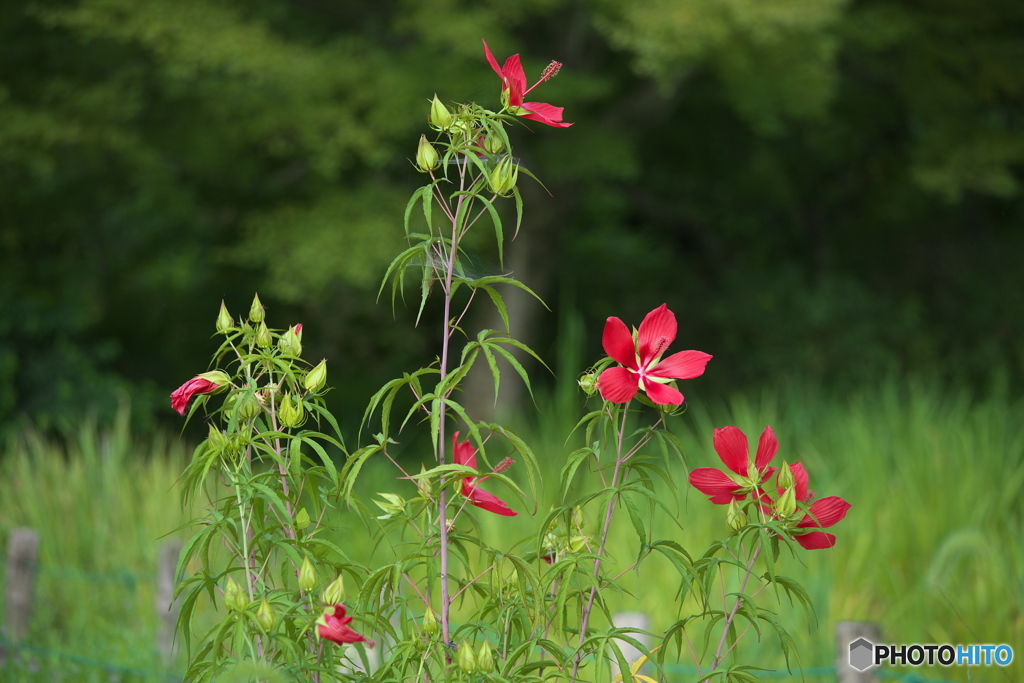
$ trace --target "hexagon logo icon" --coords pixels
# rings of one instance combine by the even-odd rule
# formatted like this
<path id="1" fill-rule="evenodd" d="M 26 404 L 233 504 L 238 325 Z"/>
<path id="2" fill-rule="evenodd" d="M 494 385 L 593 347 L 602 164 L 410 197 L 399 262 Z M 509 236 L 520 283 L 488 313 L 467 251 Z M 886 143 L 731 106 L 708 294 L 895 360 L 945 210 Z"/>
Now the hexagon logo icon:
<path id="1" fill-rule="evenodd" d="M 862 637 L 850 643 L 849 648 L 850 648 L 849 657 L 850 666 L 860 672 L 862 672 L 873 666 L 873 656 L 874 644 Z"/>

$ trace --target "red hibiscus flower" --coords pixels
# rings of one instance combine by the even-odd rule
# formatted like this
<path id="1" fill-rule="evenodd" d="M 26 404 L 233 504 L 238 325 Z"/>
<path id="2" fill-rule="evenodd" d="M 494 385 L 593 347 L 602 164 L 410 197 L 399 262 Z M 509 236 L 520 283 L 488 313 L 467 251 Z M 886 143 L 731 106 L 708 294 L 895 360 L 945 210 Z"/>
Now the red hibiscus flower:
<path id="1" fill-rule="evenodd" d="M 227 385 L 230 380 L 226 374 L 220 371 L 212 371 L 200 375 L 191 379 L 182 385 L 171 394 L 171 407 L 183 416 L 193 396 L 214 393 Z"/>
<path id="2" fill-rule="evenodd" d="M 341 603 L 333 605 L 333 615 L 331 612 L 332 608 L 328 607 L 317 622 L 319 635 L 323 638 L 339 644 L 347 644 L 359 642 L 366 642 L 368 647 L 373 647 L 375 643 L 354 631 L 348 624 L 352 621 L 354 617 L 346 616 L 346 608 Z"/>
<path id="3" fill-rule="evenodd" d="M 699 468 L 692 471 L 689 477 L 690 484 L 706 495 L 714 504 L 727 504 L 744 500 L 748 493 L 763 501 L 768 501 L 767 494 L 759 487 L 776 469 L 768 466 L 778 451 L 778 441 L 770 426 L 766 426 L 760 437 L 752 471 L 750 467 L 747 436 L 734 425 L 714 430 L 714 448 L 723 462 L 736 477 L 714 468 Z M 800 465 L 799 470 L 803 475 L 803 488 L 806 493 L 807 483 L 806 473 Z M 796 479 L 798 466 L 794 465 L 792 469 Z"/>
<path id="4" fill-rule="evenodd" d="M 462 479 L 461 492 L 473 505 L 496 514 L 507 516 L 516 516 L 516 512 L 509 509 L 506 503 L 494 495 L 483 490 L 478 487 L 476 477 L 469 476 Z M 475 450 L 468 440 L 458 443 L 459 431 L 453 435 L 453 457 L 456 464 L 467 466 L 476 469 Z M 478 479 L 482 482 L 486 477 Z"/>
<path id="5" fill-rule="evenodd" d="M 826 528 L 832 526 L 844 518 L 851 504 L 840 497 L 834 496 L 829 496 L 816 501 L 811 505 L 807 514 L 796 524 L 795 539 L 804 549 L 822 549 L 834 547 L 836 540 L 836 535 L 820 531 L 813 531 L 801 533 L 796 530 L 812 528 Z"/>
<path id="6" fill-rule="evenodd" d="M 647 314 L 641 324 L 635 341 L 625 323 L 616 317 L 608 317 L 603 333 L 602 344 L 607 354 L 622 366 L 605 369 L 598 378 L 598 389 L 605 400 L 615 403 L 625 403 L 631 400 L 641 387 L 651 401 L 660 405 L 680 405 L 684 399 L 682 393 L 666 384 L 672 379 L 690 379 L 702 375 L 711 355 L 698 351 L 681 351 L 661 360 L 663 353 L 676 336 L 677 326 L 675 315 L 664 304 Z"/>
<path id="7" fill-rule="evenodd" d="M 532 102 L 524 102 L 524 97 L 541 83 L 553 77 L 561 67 L 560 63 L 554 61 L 545 69 L 537 83 L 527 89 L 527 80 L 518 54 L 509 57 L 501 68 L 484 40 L 485 55 L 492 68 L 502 80 L 502 98 L 506 108 L 516 115 L 554 127 L 567 127 L 574 124 L 562 121 L 563 108 L 544 103 Z"/>

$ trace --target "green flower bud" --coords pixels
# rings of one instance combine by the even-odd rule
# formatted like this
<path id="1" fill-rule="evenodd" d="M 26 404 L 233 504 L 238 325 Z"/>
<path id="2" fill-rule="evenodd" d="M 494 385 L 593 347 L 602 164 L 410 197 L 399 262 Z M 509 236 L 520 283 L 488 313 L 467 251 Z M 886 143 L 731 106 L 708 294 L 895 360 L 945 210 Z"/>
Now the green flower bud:
<path id="1" fill-rule="evenodd" d="M 578 380 L 578 384 L 587 396 L 593 396 L 597 391 L 597 380 L 596 373 L 584 373 Z"/>
<path id="2" fill-rule="evenodd" d="M 255 341 L 258 346 L 262 348 L 267 348 L 271 346 L 272 340 L 271 334 L 265 322 L 261 321 L 257 325 L 255 333 Z"/>
<path id="3" fill-rule="evenodd" d="M 262 406 L 257 398 L 252 394 L 246 392 L 239 395 L 236 400 L 237 406 L 237 413 L 240 419 L 245 420 L 252 419 L 259 415 L 262 410 Z"/>
<path id="4" fill-rule="evenodd" d="M 501 136 L 493 132 L 487 134 L 484 140 L 484 148 L 487 153 L 491 155 L 496 155 L 502 152 L 505 148 L 505 141 Z"/>
<path id="5" fill-rule="evenodd" d="M 264 597 L 261 602 L 260 606 L 257 611 L 257 620 L 263 629 L 268 632 L 272 630 L 276 623 L 276 615 L 273 609 L 265 597 Z"/>
<path id="6" fill-rule="evenodd" d="M 257 294 L 255 295 L 249 311 L 249 320 L 254 323 L 259 323 L 264 321 L 265 315 L 265 310 Z"/>
<path id="7" fill-rule="evenodd" d="M 728 508 L 727 515 L 727 525 L 732 532 L 737 533 L 746 526 L 748 522 L 748 518 L 745 512 L 737 505 L 736 501 L 731 501 Z"/>
<path id="8" fill-rule="evenodd" d="M 284 354 L 297 357 L 300 357 L 302 352 L 301 337 L 301 325 L 290 327 L 288 331 L 281 335 L 278 341 L 278 347 Z"/>
<path id="9" fill-rule="evenodd" d="M 793 487 L 795 484 L 795 480 L 790 467 L 785 461 L 779 471 L 777 482 L 779 488 L 786 489 Z"/>
<path id="10" fill-rule="evenodd" d="M 458 648 L 458 655 L 457 659 L 459 668 L 463 673 L 472 674 L 477 668 L 476 658 L 471 647 L 467 644 L 464 644 Z"/>
<path id="11" fill-rule="evenodd" d="M 795 497 L 795 486 L 791 486 L 785 490 L 776 502 L 776 509 L 780 517 L 784 519 L 793 515 L 797 508 Z"/>
<path id="12" fill-rule="evenodd" d="M 217 333 L 226 334 L 234 328 L 234 322 L 232 317 L 228 311 L 223 300 L 222 301 L 216 324 Z"/>
<path id="13" fill-rule="evenodd" d="M 229 575 L 224 592 L 224 603 L 227 608 L 232 611 L 241 611 L 245 610 L 248 604 L 248 599 L 241 587 Z"/>
<path id="14" fill-rule="evenodd" d="M 301 508 L 298 513 L 297 513 L 293 522 L 294 526 L 297 530 L 301 531 L 310 526 L 311 520 L 307 511 L 305 508 Z"/>
<path id="15" fill-rule="evenodd" d="M 431 102 L 429 121 L 429 125 L 439 130 L 446 130 L 451 124 L 453 116 L 451 112 L 439 99 L 436 94 Z"/>
<path id="16" fill-rule="evenodd" d="M 416 156 L 416 164 L 421 171 L 427 172 L 437 168 L 439 159 L 438 154 L 434 147 L 427 139 L 425 135 L 421 135 Z"/>
<path id="17" fill-rule="evenodd" d="M 289 428 L 294 428 L 299 426 L 305 421 L 305 410 L 301 400 L 293 400 L 290 394 L 285 394 L 278 407 L 278 418 L 282 425 Z"/>
<path id="18" fill-rule="evenodd" d="M 424 615 L 422 626 L 424 633 L 431 635 L 435 635 L 439 630 L 439 624 L 432 610 L 428 607 Z"/>
<path id="19" fill-rule="evenodd" d="M 488 178 L 488 183 L 491 190 L 498 195 L 504 196 L 510 193 L 516 186 L 518 178 L 519 167 L 514 162 L 510 156 L 505 156 L 499 161 L 491 171 Z"/>
<path id="20" fill-rule="evenodd" d="M 324 604 L 329 605 L 339 604 L 343 601 L 345 593 L 344 586 L 344 579 L 343 574 L 339 574 L 337 578 L 330 584 L 325 589 L 322 594 L 322 600 Z"/>
<path id="21" fill-rule="evenodd" d="M 218 370 L 201 373 L 196 378 L 205 380 L 217 385 L 218 389 L 215 391 L 208 391 L 203 393 L 210 394 L 218 393 L 230 384 L 231 378 L 225 371 Z"/>
<path id="22" fill-rule="evenodd" d="M 477 670 L 481 672 L 491 672 L 494 668 L 494 660 L 491 647 L 488 642 L 484 641 L 482 644 L 476 658 L 477 666 Z"/>
<path id="23" fill-rule="evenodd" d="M 309 592 L 316 588 L 318 582 L 315 569 L 308 556 L 306 556 L 303 561 L 302 565 L 299 572 L 298 583 L 301 590 L 305 592 Z"/>
<path id="24" fill-rule="evenodd" d="M 326 361 L 325 359 L 307 373 L 303 380 L 303 385 L 306 390 L 312 393 L 317 393 L 325 386 L 326 380 Z"/>

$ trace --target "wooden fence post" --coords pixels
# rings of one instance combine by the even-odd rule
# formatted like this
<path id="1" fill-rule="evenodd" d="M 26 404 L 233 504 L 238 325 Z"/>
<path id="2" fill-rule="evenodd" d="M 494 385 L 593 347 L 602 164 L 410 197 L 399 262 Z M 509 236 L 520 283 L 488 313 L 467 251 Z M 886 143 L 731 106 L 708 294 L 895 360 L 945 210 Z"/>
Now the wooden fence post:
<path id="1" fill-rule="evenodd" d="M 6 600 L 6 622 L 7 638 L 16 643 L 29 631 L 33 606 L 34 586 L 39 554 L 39 535 L 35 530 L 28 528 L 14 528 L 11 533 L 8 544 Z"/>
<path id="2" fill-rule="evenodd" d="M 836 665 L 837 683 L 879 683 L 876 667 L 866 668 L 869 663 L 873 661 L 871 646 L 881 643 L 881 630 L 878 624 L 870 622 L 844 621 L 836 623 L 837 658 Z M 857 641 L 862 639 L 871 644 L 862 643 L 858 648 Z"/>
<path id="3" fill-rule="evenodd" d="M 176 625 L 180 608 L 180 600 L 173 599 L 176 582 L 175 570 L 183 546 L 182 541 L 174 540 L 161 544 L 158 561 L 155 596 L 155 607 L 159 623 L 157 635 L 157 646 L 162 656 L 165 666 L 171 666 L 177 653 L 176 638 Z"/>

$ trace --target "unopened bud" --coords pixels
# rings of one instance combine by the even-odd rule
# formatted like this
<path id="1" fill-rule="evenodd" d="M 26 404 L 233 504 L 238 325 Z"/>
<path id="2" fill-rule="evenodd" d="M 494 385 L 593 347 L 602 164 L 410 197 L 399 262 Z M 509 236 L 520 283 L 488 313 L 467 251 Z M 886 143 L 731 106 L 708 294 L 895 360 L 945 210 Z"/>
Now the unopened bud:
<path id="1" fill-rule="evenodd" d="M 470 674 L 474 673 L 477 668 L 476 658 L 471 647 L 467 644 L 464 644 L 458 648 L 458 664 L 459 668 L 463 673 Z"/>
<path id="2" fill-rule="evenodd" d="M 782 494 L 776 502 L 776 509 L 780 517 L 784 519 L 793 515 L 797 508 L 795 497 L 795 486 L 789 486 Z"/>
<path id="3" fill-rule="evenodd" d="M 216 329 L 218 333 L 226 334 L 234 328 L 234 322 L 223 300 L 222 301 L 216 323 Z"/>
<path id="4" fill-rule="evenodd" d="M 438 154 L 434 147 L 427 139 L 425 135 L 421 135 L 416 156 L 416 162 L 419 169 L 424 172 L 428 172 L 437 168 L 439 159 Z"/>
<path id="5" fill-rule="evenodd" d="M 498 134 L 492 132 L 485 136 L 483 146 L 486 152 L 491 155 L 495 155 L 501 153 L 505 148 L 505 140 Z"/>
<path id="6" fill-rule="evenodd" d="M 736 501 L 731 501 L 727 513 L 727 526 L 732 532 L 736 533 L 743 529 L 748 524 L 748 518 L 745 512 L 737 505 Z"/>
<path id="7" fill-rule="evenodd" d="M 265 317 L 265 310 L 257 294 L 255 295 L 249 311 L 249 320 L 254 323 L 259 323 L 263 321 Z"/>
<path id="8" fill-rule="evenodd" d="M 431 102 L 429 124 L 433 127 L 439 130 L 446 130 L 451 124 L 453 116 L 451 112 L 439 99 L 436 94 Z"/>
<path id="9" fill-rule="evenodd" d="M 301 337 L 301 324 L 290 328 L 285 333 L 281 335 L 278 341 L 278 348 L 286 355 L 300 357 L 302 352 Z"/>
<path id="10" fill-rule="evenodd" d="M 490 645 L 485 640 L 482 644 L 476 658 L 477 667 L 477 671 L 484 672 L 491 672 L 494 668 L 494 659 Z"/>
<path id="11" fill-rule="evenodd" d="M 307 555 L 304 559 L 299 572 L 298 583 L 301 590 L 307 593 L 315 589 L 318 583 L 315 568 Z"/>
<path id="12" fill-rule="evenodd" d="M 593 396 L 597 391 L 597 379 L 594 373 L 584 373 L 578 380 L 578 384 L 587 396 Z"/>
<path id="13" fill-rule="evenodd" d="M 290 394 L 285 394 L 278 407 L 278 417 L 282 425 L 289 428 L 294 428 L 299 426 L 305 421 L 305 410 L 301 400 L 294 400 Z"/>
<path id="14" fill-rule="evenodd" d="M 788 463 L 784 462 L 779 471 L 777 482 L 779 489 L 786 489 L 794 487 L 795 481 L 794 476 Z"/>
<path id="15" fill-rule="evenodd" d="M 273 629 L 276 623 L 276 615 L 273 609 L 265 597 L 262 600 L 256 616 L 259 623 L 265 631 L 269 632 Z"/>
<path id="16" fill-rule="evenodd" d="M 495 194 L 504 196 L 510 193 L 516 186 L 518 178 L 519 167 L 514 162 L 510 156 L 506 156 L 499 160 L 488 176 L 489 187 Z"/>
<path id="17" fill-rule="evenodd" d="M 422 627 L 425 634 L 433 635 L 437 633 L 439 629 L 438 622 L 432 610 L 428 607 L 424 615 Z"/>
<path id="18" fill-rule="evenodd" d="M 329 605 L 339 604 L 343 601 L 345 593 L 344 586 L 344 579 L 341 573 L 335 580 L 324 589 L 321 597 L 324 604 Z"/>
<path id="19" fill-rule="evenodd" d="M 236 408 L 239 418 L 243 420 L 247 420 L 255 418 L 262 411 L 262 407 L 256 396 L 247 392 L 245 392 L 238 395 L 236 402 Z"/>
<path id="20" fill-rule="evenodd" d="M 217 385 L 217 390 L 222 390 L 230 384 L 231 378 L 226 372 L 219 370 L 215 370 L 198 374 L 197 378 L 202 379 Z M 210 391 L 208 392 L 203 392 L 210 394 L 217 393 L 217 391 Z"/>
<path id="21" fill-rule="evenodd" d="M 267 348 L 271 346 L 272 340 L 271 334 L 265 322 L 260 321 L 255 330 L 255 343 L 261 348 Z"/>
<path id="22" fill-rule="evenodd" d="M 229 610 L 236 611 L 242 611 L 248 606 L 248 599 L 241 587 L 229 576 L 225 587 L 224 596 L 224 604 Z"/>
<path id="23" fill-rule="evenodd" d="M 325 359 L 307 373 L 303 380 L 303 385 L 306 390 L 312 393 L 317 393 L 325 386 L 326 380 L 326 361 Z"/>

